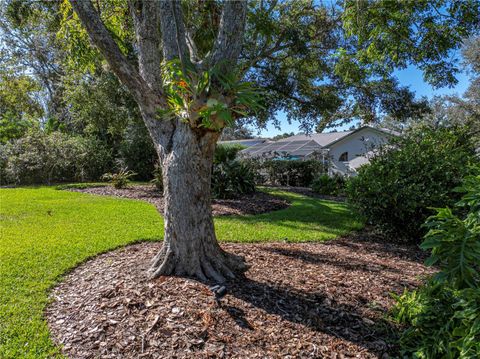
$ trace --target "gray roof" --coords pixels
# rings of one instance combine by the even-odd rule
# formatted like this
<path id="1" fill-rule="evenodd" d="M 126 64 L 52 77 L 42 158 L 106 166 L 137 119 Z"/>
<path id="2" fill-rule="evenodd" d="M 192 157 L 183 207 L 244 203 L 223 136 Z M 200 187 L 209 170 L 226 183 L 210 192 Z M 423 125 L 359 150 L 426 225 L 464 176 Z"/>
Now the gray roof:
<path id="1" fill-rule="evenodd" d="M 348 131 L 324 133 L 302 134 L 297 135 L 275 141 L 269 141 L 257 144 L 241 151 L 242 154 L 249 157 L 255 157 L 264 155 L 288 153 L 291 156 L 297 156 L 304 157 L 328 147 L 353 133 L 358 132 L 366 128 L 368 128 L 393 135 L 398 135 L 393 131 L 381 128 L 376 128 L 368 126 L 363 126 L 355 130 Z"/>
<path id="2" fill-rule="evenodd" d="M 265 154 L 271 154 L 275 153 L 280 154 L 284 153 L 293 156 L 306 156 L 322 149 L 322 146 L 310 139 L 305 140 L 281 141 L 272 142 L 268 142 L 256 145 L 248 148 L 240 152 L 243 154 L 250 157 L 254 157 L 261 156 Z"/>
<path id="3" fill-rule="evenodd" d="M 256 138 L 252 139 L 232 140 L 221 141 L 217 142 L 220 144 L 225 145 L 240 145 L 248 147 L 263 143 L 267 141 L 267 139 L 261 138 Z"/>
<path id="4" fill-rule="evenodd" d="M 307 134 L 301 134 L 282 139 L 277 142 L 296 141 L 313 140 L 321 146 L 324 147 L 331 143 L 336 141 L 348 135 L 354 131 L 343 131 L 341 132 L 319 133 L 314 133 L 306 135 Z"/>
<path id="5" fill-rule="evenodd" d="M 293 136 L 280 140 L 281 141 L 306 140 L 313 140 L 323 147 L 329 146 L 336 142 L 341 140 L 349 135 L 360 131 L 367 128 L 381 132 L 389 135 L 398 136 L 401 134 L 397 132 L 386 128 L 379 128 L 366 125 L 358 128 L 354 130 L 337 132 L 321 133 L 305 134 L 301 134 Z"/>

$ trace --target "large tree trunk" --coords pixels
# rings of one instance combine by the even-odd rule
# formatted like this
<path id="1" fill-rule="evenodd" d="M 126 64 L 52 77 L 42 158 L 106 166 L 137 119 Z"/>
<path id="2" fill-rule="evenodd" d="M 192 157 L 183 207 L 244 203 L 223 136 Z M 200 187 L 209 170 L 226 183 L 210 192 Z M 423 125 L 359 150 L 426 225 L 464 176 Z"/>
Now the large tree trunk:
<path id="1" fill-rule="evenodd" d="M 222 62 L 235 64 L 240 53 L 246 18 L 247 1 L 225 1 L 223 8 L 217 36 L 212 49 L 207 57 L 199 61 L 192 42 L 189 47 L 180 1 L 128 1 L 134 24 L 138 49 L 138 68 L 126 58 L 105 26 L 99 14 L 90 0 L 70 0 L 72 6 L 81 20 L 91 39 L 106 59 L 122 83 L 129 88 L 139 106 L 162 163 L 165 193 L 165 234 L 163 247 L 154 259 L 151 271 L 154 277 L 162 275 L 181 275 L 194 276 L 200 279 L 221 282 L 247 269 L 243 258 L 224 252 L 216 241 L 211 210 L 210 195 L 211 169 L 218 132 L 194 129 L 184 122 L 157 119 L 158 110 L 169 108 L 164 92 L 160 69 L 161 62 L 179 59 L 183 62 L 189 59 L 200 69 L 212 68 Z"/>
<path id="2" fill-rule="evenodd" d="M 211 182 L 211 171 L 214 152 L 219 133 L 204 130 L 192 129 L 189 125 L 179 121 L 176 125 L 172 135 L 168 140 L 168 146 L 161 146 L 166 143 L 161 139 L 154 139 L 158 146 L 162 163 L 164 180 L 165 220 L 165 230 L 163 247 L 153 260 L 151 271 L 153 277 L 164 275 L 177 275 L 197 277 L 202 280 L 212 280 L 218 282 L 222 282 L 229 278 L 235 278 L 235 273 L 244 272 L 247 268 L 243 258 L 223 251 L 217 242 L 215 234 L 211 208 L 210 186 Z"/>

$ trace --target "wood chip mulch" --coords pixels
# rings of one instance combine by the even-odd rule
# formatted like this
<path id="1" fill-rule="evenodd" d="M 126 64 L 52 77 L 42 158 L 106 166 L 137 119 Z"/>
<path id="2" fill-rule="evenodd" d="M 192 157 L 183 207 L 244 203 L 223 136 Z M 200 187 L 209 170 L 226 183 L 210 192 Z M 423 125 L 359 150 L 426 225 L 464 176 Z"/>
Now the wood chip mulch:
<path id="1" fill-rule="evenodd" d="M 245 195 L 237 199 L 216 199 L 212 200 L 212 211 L 214 216 L 259 214 L 269 212 L 286 208 L 290 205 L 289 202 L 283 199 L 263 192 L 256 192 L 251 194 Z M 92 187 L 80 189 L 68 189 L 71 191 L 101 195 L 111 196 L 124 198 L 144 200 L 155 205 L 158 211 L 163 214 L 164 208 L 164 200 L 162 194 L 154 186 L 146 185 L 136 185 L 121 189 L 116 189 L 112 186 Z"/>
<path id="2" fill-rule="evenodd" d="M 418 285 L 421 277 L 433 271 L 421 265 L 423 258 L 416 248 L 365 240 L 364 234 L 323 243 L 223 244 L 226 250 L 245 255 L 251 267 L 244 278 L 227 283 L 228 292 L 218 306 L 206 285 L 190 279 L 170 277 L 149 280 L 146 275 L 149 262 L 162 243 L 141 243 L 101 255 L 85 263 L 66 276 L 65 280 L 52 293 L 53 303 L 47 308 L 46 315 L 54 341 L 63 347 L 62 352 L 71 358 L 385 358 L 396 349 L 390 342 L 395 335 L 396 328 L 385 319 L 386 310 L 394 303 L 389 293 L 398 293 Z"/>

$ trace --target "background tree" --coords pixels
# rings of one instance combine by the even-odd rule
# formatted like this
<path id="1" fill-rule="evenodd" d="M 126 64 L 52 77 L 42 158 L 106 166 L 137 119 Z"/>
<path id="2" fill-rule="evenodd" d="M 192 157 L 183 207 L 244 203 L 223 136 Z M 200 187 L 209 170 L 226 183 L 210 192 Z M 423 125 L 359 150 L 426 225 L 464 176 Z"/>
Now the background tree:
<path id="1" fill-rule="evenodd" d="M 39 85 L 29 77 L 21 74 L 16 74 L 3 68 L 0 72 L 0 143 L 5 143 L 10 139 L 18 138 L 25 134 L 28 129 L 34 125 L 34 120 L 43 114 L 43 109 L 37 95 L 40 90 Z"/>

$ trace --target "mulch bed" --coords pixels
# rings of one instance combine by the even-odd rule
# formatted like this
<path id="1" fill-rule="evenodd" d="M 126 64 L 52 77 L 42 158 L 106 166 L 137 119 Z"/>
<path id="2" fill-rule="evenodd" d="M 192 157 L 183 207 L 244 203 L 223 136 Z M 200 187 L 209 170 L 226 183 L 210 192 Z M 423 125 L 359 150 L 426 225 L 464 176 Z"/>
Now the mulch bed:
<path id="1" fill-rule="evenodd" d="M 63 346 L 63 353 L 72 358 L 346 358 L 386 358 L 395 349 L 389 341 L 395 334 L 395 328 L 383 318 L 393 302 L 389 292 L 401 293 L 406 288 L 417 286 L 421 276 L 433 272 L 421 265 L 423 257 L 416 248 L 372 241 L 368 235 L 362 234 L 324 243 L 223 244 L 226 250 L 244 255 L 252 266 L 244 278 L 227 283 L 228 293 L 218 306 L 206 285 L 190 279 L 169 277 L 150 280 L 145 276 L 149 262 L 162 243 L 141 243 L 98 256 L 75 269 L 52 293 L 53 303 L 47 308 L 46 315 L 54 342 Z"/>
<path id="2" fill-rule="evenodd" d="M 286 208 L 289 206 L 289 202 L 278 197 L 262 192 L 256 192 L 251 194 L 245 195 L 237 199 L 216 199 L 212 200 L 212 210 L 214 216 L 258 214 L 269 212 Z M 85 189 L 68 189 L 71 191 L 101 195 L 143 200 L 155 205 L 159 212 L 163 214 L 164 208 L 164 200 L 162 194 L 154 186 L 142 185 L 136 185 L 121 189 L 116 189 L 110 186 L 83 188 Z"/>

